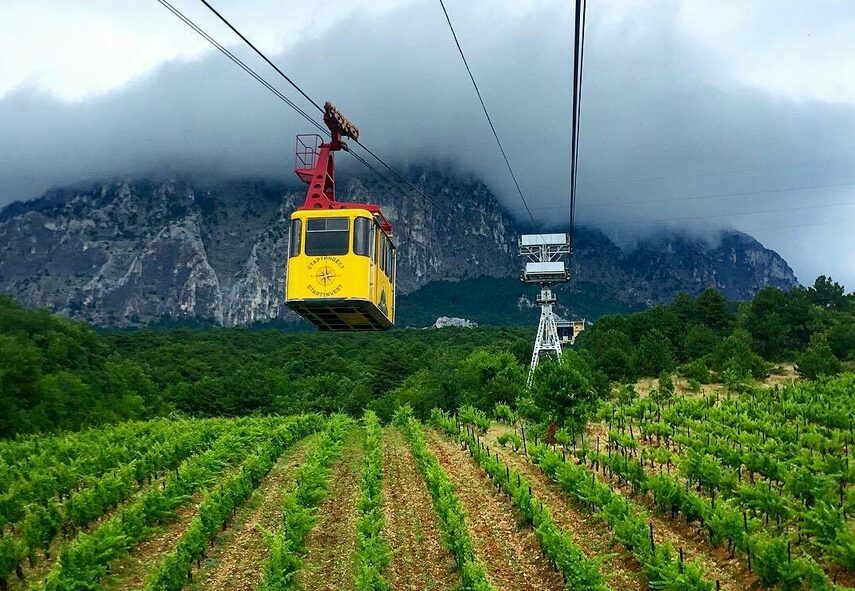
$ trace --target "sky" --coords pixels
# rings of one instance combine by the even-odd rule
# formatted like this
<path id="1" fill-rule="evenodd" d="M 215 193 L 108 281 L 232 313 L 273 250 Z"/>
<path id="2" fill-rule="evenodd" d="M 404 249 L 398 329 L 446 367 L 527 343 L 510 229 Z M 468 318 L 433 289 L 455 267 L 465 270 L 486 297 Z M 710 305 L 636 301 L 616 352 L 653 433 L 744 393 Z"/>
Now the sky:
<path id="1" fill-rule="evenodd" d="M 577 206 L 577 223 L 597 226 L 624 245 L 662 228 L 694 231 L 712 239 L 723 227 L 746 231 L 786 258 L 804 285 L 825 273 L 855 290 L 855 5 L 845 0 L 594 0 L 588 6 Z M 154 0 L 1 0 L 0 11 L 0 149 L 0 205 L 37 196 L 51 186 L 115 176 L 191 172 L 219 176 L 262 175 L 292 180 L 294 134 L 313 131 L 307 122 L 215 50 Z M 361 128 L 361 140 L 390 162 L 438 164 L 483 178 L 515 217 L 527 219 L 448 30 L 438 0 L 328 0 L 322 3 L 263 0 L 210 0 L 318 102 L 331 100 Z M 446 0 L 446 5 L 538 226 L 557 230 L 567 218 L 572 3 L 565 0 Z M 302 107 L 309 104 L 254 55 L 197 0 L 173 0 L 173 4 Z"/>

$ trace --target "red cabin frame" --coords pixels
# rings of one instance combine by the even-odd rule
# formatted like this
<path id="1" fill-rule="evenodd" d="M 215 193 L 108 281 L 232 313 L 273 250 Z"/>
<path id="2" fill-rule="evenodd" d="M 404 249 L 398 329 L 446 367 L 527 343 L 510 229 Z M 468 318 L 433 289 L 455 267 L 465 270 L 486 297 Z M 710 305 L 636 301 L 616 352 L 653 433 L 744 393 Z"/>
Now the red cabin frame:
<path id="1" fill-rule="evenodd" d="M 348 149 L 342 138 L 346 136 L 358 140 L 358 129 L 336 110 L 329 101 L 325 105 L 324 121 L 331 133 L 330 141 L 324 142 L 320 136 L 315 134 L 302 134 L 297 136 L 296 141 L 295 172 L 308 186 L 305 203 L 297 210 L 340 209 L 363 209 L 371 213 L 383 230 L 388 234 L 392 234 L 392 227 L 381 211 L 378 204 L 369 204 L 337 202 L 335 192 L 335 169 L 334 152 Z"/>

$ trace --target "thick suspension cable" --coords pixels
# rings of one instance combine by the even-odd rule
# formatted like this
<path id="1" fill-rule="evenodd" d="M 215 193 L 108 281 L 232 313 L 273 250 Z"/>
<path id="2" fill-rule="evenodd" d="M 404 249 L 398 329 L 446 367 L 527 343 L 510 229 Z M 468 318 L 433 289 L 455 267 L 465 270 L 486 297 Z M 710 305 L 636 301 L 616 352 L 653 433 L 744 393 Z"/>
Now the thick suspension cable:
<path id="1" fill-rule="evenodd" d="M 573 62 L 572 103 L 571 128 L 570 173 L 569 218 L 571 247 L 572 245 L 575 223 L 575 215 L 578 169 L 578 151 L 580 134 L 582 77 L 584 58 L 584 43 L 586 12 L 586 0 L 575 0 L 575 16 Z"/>
<path id="2" fill-rule="evenodd" d="M 278 67 L 262 52 L 206 0 L 200 1 L 212 12 L 250 47 L 257 54 L 284 78 L 294 88 L 320 112 L 324 112 L 323 108 L 316 102 L 305 92 L 288 76 Z"/>
<path id="3" fill-rule="evenodd" d="M 303 110 L 286 96 L 273 86 L 233 53 L 222 45 L 214 38 L 174 6 L 167 0 L 157 0 L 158 2 L 211 44 L 228 58 L 298 113 L 322 132 L 328 133 L 325 127 L 313 119 Z"/>
<path id="4" fill-rule="evenodd" d="M 217 49 L 281 100 L 293 109 L 326 136 L 330 135 L 328 130 L 308 114 L 233 53 L 221 44 L 191 19 L 185 15 L 167 0 L 158 0 L 158 2 L 211 44 Z M 382 180 L 397 191 L 405 190 L 399 183 L 388 177 L 358 154 L 350 150 L 346 150 L 351 156 L 375 174 Z M 437 209 L 449 217 L 468 234 L 475 234 L 453 217 L 451 213 L 431 199 L 415 186 L 408 182 L 409 186 L 417 192 Z M 462 240 L 471 247 L 476 248 L 465 236 Z M 483 246 L 479 251 L 483 258 Z M 379 160 L 379 157 L 372 153 L 373 157 Z M 287 80 L 293 85 L 292 80 Z"/>
<path id="5" fill-rule="evenodd" d="M 468 235 L 479 236 L 460 221 L 449 211 L 428 195 L 421 189 L 407 179 L 364 144 L 355 139 L 354 142 L 362 148 L 386 169 L 392 173 L 398 179 L 447 216 L 465 232 L 464 236 Z M 268 64 L 296 90 L 321 112 L 324 110 L 298 85 L 277 66 L 227 19 L 206 0 L 199 0 L 225 24 L 258 55 Z M 364 160 L 360 160 L 364 165 Z"/>
<path id="6" fill-rule="evenodd" d="M 533 225 L 537 225 L 510 162 L 485 103 L 483 97 L 461 45 L 443 0 L 439 0 L 442 9 L 454 41 L 475 90 L 476 94 L 488 123 L 519 196 L 524 206 Z"/>

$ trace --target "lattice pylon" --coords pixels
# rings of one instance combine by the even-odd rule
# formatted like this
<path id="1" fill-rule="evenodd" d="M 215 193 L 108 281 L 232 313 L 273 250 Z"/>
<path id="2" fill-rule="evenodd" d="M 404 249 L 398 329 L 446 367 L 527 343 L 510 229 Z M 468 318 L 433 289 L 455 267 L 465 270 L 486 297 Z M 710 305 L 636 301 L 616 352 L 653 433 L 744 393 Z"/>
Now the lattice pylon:
<path id="1" fill-rule="evenodd" d="M 541 287 L 541 292 L 537 302 L 541 307 L 541 314 L 533 351 L 530 367 L 527 379 L 527 387 L 531 386 L 535 371 L 539 363 L 541 356 L 555 356 L 560 360 L 562 351 L 557 329 L 557 325 L 553 309 L 553 305 L 556 301 L 549 285 Z"/>

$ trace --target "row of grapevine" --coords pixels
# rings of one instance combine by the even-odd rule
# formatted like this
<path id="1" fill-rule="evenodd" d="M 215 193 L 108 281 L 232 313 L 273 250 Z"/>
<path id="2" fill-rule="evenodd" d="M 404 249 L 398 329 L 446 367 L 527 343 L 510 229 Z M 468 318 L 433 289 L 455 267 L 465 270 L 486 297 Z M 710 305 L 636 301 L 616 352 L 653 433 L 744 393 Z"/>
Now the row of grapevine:
<path id="1" fill-rule="evenodd" d="M 356 568 L 356 591 L 384 591 L 389 589 L 389 584 L 382 573 L 390 559 L 390 550 L 383 536 L 383 530 L 385 523 L 382 506 L 383 451 L 381 426 L 375 413 L 367 410 L 363 418 L 365 429 L 365 456 L 360 481 L 360 496 L 358 508 Z"/>
<path id="2" fill-rule="evenodd" d="M 419 422 L 411 416 L 407 408 L 398 412 L 395 421 L 404 434 L 421 473 L 427 484 L 440 525 L 443 531 L 443 542 L 454 558 L 460 570 L 464 588 L 468 591 L 492 591 L 493 587 L 487 579 L 483 565 L 478 561 L 473 552 L 471 539 L 468 532 L 465 515 L 453 486 L 439 464 L 435 456 L 427 447 Z"/>
<path id="3" fill-rule="evenodd" d="M 95 588 L 108 569 L 110 562 L 128 551 L 148 534 L 152 526 L 171 517 L 177 507 L 187 502 L 195 492 L 212 484 L 221 476 L 223 469 L 242 459 L 248 448 L 269 436 L 282 419 L 250 419 L 232 424 L 209 450 L 182 463 L 176 471 L 168 475 L 161 487 L 153 487 L 143 496 L 103 523 L 92 532 L 81 534 L 60 552 L 59 560 L 51 571 L 43 588 L 47 591 L 67 591 Z"/>
<path id="4" fill-rule="evenodd" d="M 723 450 L 731 458 L 737 451 L 743 457 L 735 457 L 734 461 L 741 461 L 753 472 L 757 472 L 772 480 L 783 480 L 791 466 L 802 467 L 816 473 L 829 475 L 846 484 L 852 483 L 855 478 L 855 466 L 849 466 L 849 447 L 853 437 L 849 432 L 831 431 L 817 426 L 778 428 L 783 418 L 772 413 L 765 414 L 762 419 L 747 419 L 738 411 L 733 411 L 731 407 L 713 407 L 697 418 L 687 414 L 685 405 L 678 405 L 664 414 L 665 421 L 671 425 L 673 440 L 677 437 L 690 437 L 694 438 L 714 437 L 721 441 Z"/>
<path id="5" fill-rule="evenodd" d="M 832 590 L 836 587 L 819 565 L 809 556 L 792 556 L 789 540 L 760 531 L 760 520 L 750 518 L 731 503 L 701 496 L 680 483 L 674 476 L 662 473 L 653 475 L 647 473 L 638 461 L 621 454 L 608 454 L 587 449 L 579 452 L 580 461 L 588 460 L 597 465 L 607 467 L 612 474 L 622 478 L 631 484 L 636 491 L 650 495 L 659 509 L 672 515 L 682 514 L 687 523 L 699 522 L 708 532 L 711 544 L 718 545 L 727 542 L 730 551 L 738 549 L 750 558 L 751 564 L 765 586 L 781 585 L 787 589 L 800 589 L 822 591 Z M 566 466 L 573 465 L 562 461 L 561 455 L 553 451 L 539 450 L 534 456 L 549 457 L 552 463 L 561 462 Z"/>
<path id="6" fill-rule="evenodd" d="M 596 510 L 595 516 L 605 522 L 611 529 L 615 537 L 642 564 L 651 588 L 680 589 L 686 591 L 710 591 L 714 585 L 705 578 L 703 571 L 696 563 L 681 561 L 670 544 L 653 544 L 648 515 L 643 509 L 636 507 L 622 495 L 597 479 L 595 474 L 582 465 L 566 461 L 563 455 L 551 450 L 543 444 L 534 444 L 529 449 L 531 459 L 568 494 L 583 505 Z"/>
<path id="7" fill-rule="evenodd" d="M 97 469 L 99 451 L 136 439 L 144 437 L 170 423 L 166 418 L 142 422 L 134 421 L 83 430 L 76 432 L 48 435 L 43 434 L 23 436 L 7 440 L 0 440 L 0 493 L 5 492 L 19 480 L 26 480 L 35 472 L 58 468 L 78 463 L 81 470 L 86 462 L 91 463 L 93 469 Z"/>
<path id="8" fill-rule="evenodd" d="M 677 460 L 681 473 L 686 477 L 686 488 L 691 481 L 708 492 L 705 502 L 714 507 L 716 496 L 732 500 L 734 507 L 764 517 L 770 535 L 785 535 L 795 527 L 800 544 L 809 544 L 832 565 L 855 572 L 855 534 L 844 516 L 846 506 L 835 503 L 833 489 L 825 479 L 798 467 L 787 473 L 781 485 L 768 479 L 765 483 L 742 482 L 739 474 L 742 464 L 737 460 L 729 460 L 726 464 L 737 463 L 737 467 L 729 470 L 719 459 L 722 455 L 716 455 L 717 442 L 705 443 L 703 439 L 692 441 L 677 437 L 686 447 L 686 454 Z M 638 474 L 642 468 L 634 461 L 625 461 L 624 477 L 640 482 Z M 619 456 L 610 463 L 621 463 Z"/>
<path id="9" fill-rule="evenodd" d="M 432 423 L 449 435 L 466 444 L 475 460 L 505 492 L 526 520 L 534 527 L 537 538 L 544 552 L 561 572 L 569 590 L 576 591 L 604 591 L 609 590 L 598 569 L 601 561 L 588 559 L 569 533 L 561 529 L 554 521 L 548 509 L 544 507 L 542 501 L 532 494 L 530 484 L 518 471 L 510 469 L 509 465 L 502 465 L 498 455 L 492 456 L 482 444 L 476 434 L 476 426 L 467 424 L 463 430 L 455 419 L 442 411 L 434 409 L 431 415 Z"/>
<path id="10" fill-rule="evenodd" d="M 267 540 L 270 547 L 270 555 L 263 565 L 264 574 L 260 591 L 283 591 L 296 589 L 298 585 L 297 574 L 302 567 L 306 538 L 316 522 L 315 508 L 324 500 L 328 493 L 331 466 L 339 456 L 344 439 L 351 429 L 352 420 L 342 415 L 331 416 L 316 450 L 295 477 L 295 486 L 284 496 L 282 508 L 283 524 L 280 532 L 267 533 Z"/>
<path id="11" fill-rule="evenodd" d="M 185 531 L 177 545 L 150 574 L 145 584 L 144 591 L 179 591 L 191 577 L 194 561 L 200 561 L 205 555 L 208 544 L 234 515 L 236 511 L 249 497 L 269 472 L 280 455 L 296 441 L 321 427 L 323 422 L 319 415 L 308 415 L 294 420 L 277 429 L 268 440 L 264 441 L 255 452 L 245 459 L 239 471 L 218 485 L 205 497 L 196 516 Z"/>
<path id="12" fill-rule="evenodd" d="M 815 457 L 812 451 L 798 453 L 794 442 L 779 442 L 772 438 L 741 430 L 739 418 L 742 414 L 727 414 L 719 407 L 708 404 L 714 398 L 676 403 L 664 416 L 674 426 L 674 434 L 663 433 L 642 423 L 642 436 L 655 430 L 659 445 L 681 449 L 682 455 L 669 454 L 660 448 L 653 453 L 642 452 L 641 460 L 651 459 L 677 464 L 688 482 L 695 482 L 713 498 L 709 502 L 714 506 L 716 496 L 734 500 L 734 506 L 764 516 L 770 535 L 787 535 L 795 529 L 798 542 L 812 547 L 816 555 L 824 557 L 830 565 L 855 573 L 855 533 L 845 517 L 855 509 L 855 491 L 846 488 L 854 473 L 848 464 L 848 431 L 838 439 L 844 446 L 840 453 L 830 453 Z M 762 417 L 768 431 L 774 431 L 776 422 L 784 420 L 773 412 L 751 412 L 754 417 Z M 620 447 L 634 447 L 635 443 L 622 434 L 610 433 L 610 441 Z M 628 412 L 618 413 L 644 420 L 645 414 L 638 412 L 640 403 Z M 777 396 L 786 400 L 785 393 L 799 386 L 780 390 Z M 755 472 L 764 475 L 765 482 L 755 482 Z M 636 473 L 640 468 L 630 463 L 627 469 Z M 825 386 L 813 384 L 810 391 L 815 392 Z M 810 426 L 811 431 L 828 430 L 824 427 Z M 784 437 L 800 438 L 790 430 Z M 766 396 L 775 397 L 776 393 L 769 389 Z M 727 408 L 732 409 L 735 403 L 727 402 Z M 743 479 L 743 466 L 749 477 Z"/>
<path id="13" fill-rule="evenodd" d="M 177 433 L 172 440 L 156 446 L 143 456 L 107 473 L 91 486 L 74 493 L 63 503 L 51 500 L 41 504 L 31 504 L 26 507 L 24 516 L 17 531 L 9 530 L 0 536 L 0 580 L 8 579 L 14 571 L 20 572 L 20 561 L 26 557 L 32 566 L 37 552 L 41 550 L 48 558 L 48 550 L 56 535 L 63 529 L 71 536 L 77 528 L 84 526 L 105 513 L 107 509 L 122 503 L 141 482 L 162 470 L 174 467 L 186 458 L 207 446 L 222 429 L 223 421 L 196 421 Z"/>
<path id="14" fill-rule="evenodd" d="M 73 491 L 100 477 L 106 472 L 134 459 L 153 446 L 163 443 L 173 436 L 176 425 L 164 420 L 156 423 L 143 423 L 122 432 L 121 437 L 111 439 L 94 437 L 73 461 L 65 462 L 32 463 L 24 474 L 20 474 L 9 486 L 7 491 L 0 496 L 0 531 L 24 519 L 26 506 L 30 504 L 43 504 L 55 498 L 63 499 Z"/>

